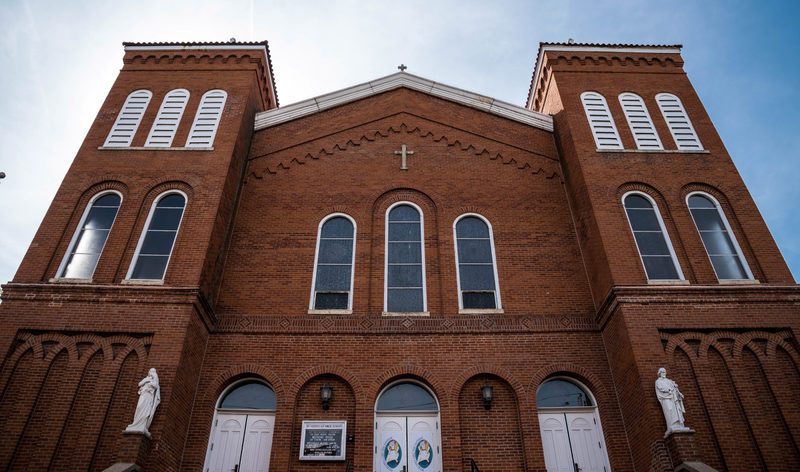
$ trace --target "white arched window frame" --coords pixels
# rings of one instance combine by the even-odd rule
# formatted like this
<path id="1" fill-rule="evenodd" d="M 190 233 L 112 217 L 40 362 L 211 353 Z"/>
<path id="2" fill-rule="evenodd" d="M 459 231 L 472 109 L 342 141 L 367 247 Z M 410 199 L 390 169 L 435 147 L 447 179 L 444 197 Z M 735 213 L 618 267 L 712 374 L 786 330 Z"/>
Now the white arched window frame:
<path id="1" fill-rule="evenodd" d="M 728 237 L 735 251 L 735 254 L 746 275 L 746 279 L 729 279 L 720 277 L 716 266 L 712 258 L 707 245 L 701 234 L 701 240 L 711 263 L 719 280 L 753 280 L 754 277 L 746 260 L 724 212 L 718 200 L 708 193 L 698 191 L 689 193 L 686 197 L 686 204 L 695 223 L 695 226 L 699 233 L 701 233 L 696 221 L 689 201 L 692 196 L 699 196 L 703 197 L 709 201 L 715 206 L 717 214 L 722 222 Z"/>
<path id="2" fill-rule="evenodd" d="M 390 287 L 388 286 L 389 270 L 389 214 L 396 207 L 405 205 L 414 209 L 419 213 L 420 233 L 421 266 L 422 286 L 422 313 L 427 313 L 426 267 L 425 254 L 425 242 L 424 215 L 422 209 L 417 205 L 408 201 L 401 201 L 393 204 L 386 210 L 385 217 L 385 247 L 384 278 L 384 312 L 389 314 L 388 305 L 388 291 Z"/>
<path id="3" fill-rule="evenodd" d="M 219 89 L 215 89 L 207 92 L 202 96 L 191 128 L 186 143 L 186 147 L 200 147 L 205 148 L 212 147 L 224 108 L 226 102 L 227 94 L 224 90 Z"/>
<path id="4" fill-rule="evenodd" d="M 128 95 L 106 140 L 103 147 L 130 147 L 136 132 L 152 97 L 152 92 L 148 90 L 143 89 L 132 92 Z"/>
<path id="5" fill-rule="evenodd" d="M 188 205 L 188 196 L 180 190 L 172 189 L 159 194 L 153 201 L 147 218 L 141 232 L 139 240 L 126 277 L 127 280 L 163 280 L 167 271 L 178 235 L 180 231 L 180 227 Z M 166 263 L 160 278 L 156 279 L 137 278 L 133 278 L 134 271 L 139 260 L 140 254 L 147 235 L 150 230 L 154 214 L 160 201 L 170 195 L 179 195 L 183 197 L 184 201 L 183 208 L 175 230 L 175 234 L 172 241 Z"/>
<path id="6" fill-rule="evenodd" d="M 459 239 L 469 239 L 467 238 L 459 238 L 457 228 L 458 222 L 467 217 L 473 217 L 479 219 L 487 226 L 489 237 L 488 236 L 491 253 L 491 262 L 494 281 L 494 286 L 495 308 L 492 310 L 502 310 L 501 298 L 500 293 L 495 248 L 493 236 L 493 229 L 491 224 L 486 218 L 479 214 L 475 213 L 465 213 L 456 218 L 453 223 L 454 247 L 455 251 L 456 269 L 458 292 L 459 310 L 464 310 L 463 296 L 460 265 L 462 264 L 459 255 Z M 488 309 L 476 309 L 479 310 L 490 310 Z M 482 240 L 487 238 L 478 238 Z"/>
<path id="7" fill-rule="evenodd" d="M 674 267 L 678 277 L 677 279 L 650 279 L 648 275 L 648 280 L 653 280 L 657 281 L 664 280 L 685 280 L 682 270 L 679 263 L 670 238 L 655 200 L 649 195 L 643 192 L 635 191 L 625 193 L 622 197 L 623 210 L 625 212 L 634 240 L 642 265 L 645 270 L 645 274 L 647 274 L 646 266 L 638 242 L 635 237 L 636 233 L 630 220 L 625 203 L 626 198 L 631 195 L 636 195 L 646 199 L 651 205 L 657 219 L 660 230 L 663 236 Z"/>
<path id="8" fill-rule="evenodd" d="M 588 91 L 581 94 L 581 99 L 589 125 L 596 143 L 597 149 L 624 149 L 612 115 L 605 98 L 601 94 L 592 91 Z"/>
<path id="9" fill-rule="evenodd" d="M 664 119 L 667 124 L 672 136 L 678 150 L 703 150 L 703 147 L 695 131 L 686 111 L 678 97 L 669 93 L 660 93 L 655 96 L 656 100 Z"/>
<path id="10" fill-rule="evenodd" d="M 335 218 L 345 218 L 351 223 L 353 228 L 352 247 L 352 255 L 350 263 L 350 275 L 347 306 L 344 310 L 352 310 L 353 291 L 355 260 L 355 255 L 357 232 L 357 226 L 355 220 L 350 216 L 344 213 L 334 213 L 327 216 L 321 220 L 318 226 L 317 239 L 316 244 L 314 268 L 312 278 L 311 293 L 311 297 L 309 306 L 309 310 L 316 310 L 317 279 L 320 254 L 320 242 L 322 238 L 322 231 L 325 224 L 329 221 Z M 327 311 L 337 311 L 335 310 L 326 310 Z"/>
<path id="11" fill-rule="evenodd" d="M 119 196 L 120 200 L 120 204 L 116 207 L 116 211 L 113 219 L 108 229 L 101 248 L 99 250 L 98 255 L 91 272 L 86 279 L 90 279 L 92 277 L 103 251 L 109 235 L 117 216 L 122 203 L 123 197 L 121 193 L 115 190 L 106 190 L 98 193 L 90 199 L 86 206 L 57 272 L 56 278 L 64 278 L 69 263 L 82 232 L 84 231 L 87 218 L 95 204 L 99 199 L 107 195 L 112 194 Z"/>
<path id="12" fill-rule="evenodd" d="M 651 118 L 643 99 L 639 95 L 629 92 L 621 93 L 618 98 L 635 141 L 638 149 L 647 150 L 663 150 L 663 146 Z"/>
<path id="13" fill-rule="evenodd" d="M 170 147 L 173 141 L 190 95 L 189 91 L 185 89 L 176 89 L 169 92 L 163 100 L 157 115 L 154 121 L 144 147 Z"/>

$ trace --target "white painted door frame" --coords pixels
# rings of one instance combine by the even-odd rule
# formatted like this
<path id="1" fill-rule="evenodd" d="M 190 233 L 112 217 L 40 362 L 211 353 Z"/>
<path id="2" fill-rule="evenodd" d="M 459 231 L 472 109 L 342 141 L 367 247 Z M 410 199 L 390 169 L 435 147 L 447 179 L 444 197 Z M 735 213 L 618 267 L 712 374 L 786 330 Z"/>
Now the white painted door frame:
<path id="1" fill-rule="evenodd" d="M 373 456 L 373 472 L 442 472 L 441 429 L 440 416 L 438 412 L 380 412 L 375 414 L 375 422 Z M 390 441 L 396 441 L 400 448 L 397 452 L 398 460 L 387 460 L 394 453 L 394 446 L 387 446 Z"/>

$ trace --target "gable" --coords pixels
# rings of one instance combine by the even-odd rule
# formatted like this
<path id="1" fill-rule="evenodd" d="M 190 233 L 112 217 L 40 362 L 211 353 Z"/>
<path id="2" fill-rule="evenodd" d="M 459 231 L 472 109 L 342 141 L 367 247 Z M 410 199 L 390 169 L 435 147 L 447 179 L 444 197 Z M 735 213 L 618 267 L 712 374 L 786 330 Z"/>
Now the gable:
<path id="1" fill-rule="evenodd" d="M 319 112 L 334 107 L 398 88 L 406 88 L 418 91 L 522 123 L 547 131 L 553 132 L 553 122 L 550 116 L 492 98 L 432 81 L 402 71 L 388 76 L 309 99 L 289 105 L 259 113 L 255 120 L 255 131 Z"/>

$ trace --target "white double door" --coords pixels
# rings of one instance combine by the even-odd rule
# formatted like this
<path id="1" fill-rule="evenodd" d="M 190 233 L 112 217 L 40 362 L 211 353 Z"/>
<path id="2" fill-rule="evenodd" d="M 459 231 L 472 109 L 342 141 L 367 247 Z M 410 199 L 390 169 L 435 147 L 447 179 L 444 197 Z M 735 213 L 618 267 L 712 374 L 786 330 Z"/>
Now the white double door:
<path id="1" fill-rule="evenodd" d="M 374 472 L 442 472 L 440 424 L 438 414 L 429 416 L 376 416 L 376 426 L 374 442 Z"/>
<path id="2" fill-rule="evenodd" d="M 610 468 L 599 422 L 596 416 L 596 410 L 590 411 L 566 411 L 539 413 L 539 422 L 547 472 L 610 472 Z"/>
<path id="3" fill-rule="evenodd" d="M 210 472 L 268 472 L 269 464 L 275 419 L 274 414 L 246 414 L 224 413 L 219 412 L 216 416 L 207 458 L 205 471 Z"/>

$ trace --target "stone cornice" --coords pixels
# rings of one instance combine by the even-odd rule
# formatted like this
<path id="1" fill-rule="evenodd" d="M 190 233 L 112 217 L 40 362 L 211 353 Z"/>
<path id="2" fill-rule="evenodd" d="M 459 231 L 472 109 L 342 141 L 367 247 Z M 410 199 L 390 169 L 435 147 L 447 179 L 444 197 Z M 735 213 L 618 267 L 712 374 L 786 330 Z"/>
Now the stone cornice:
<path id="1" fill-rule="evenodd" d="M 696 306 L 706 304 L 735 303 L 763 303 L 772 304 L 789 303 L 795 305 L 800 313 L 800 285 L 784 285 L 747 284 L 743 285 L 664 285 L 616 286 L 611 289 L 597 311 L 596 318 L 598 324 L 603 327 L 622 304 L 690 304 Z"/>
<path id="2" fill-rule="evenodd" d="M 553 122 L 550 116 L 492 98 L 439 83 L 404 72 L 399 72 L 388 76 L 275 109 L 265 111 L 256 115 L 255 124 L 255 131 L 306 116 L 334 107 L 394 89 L 403 87 L 415 90 L 538 128 L 549 132 L 553 132 Z"/>

